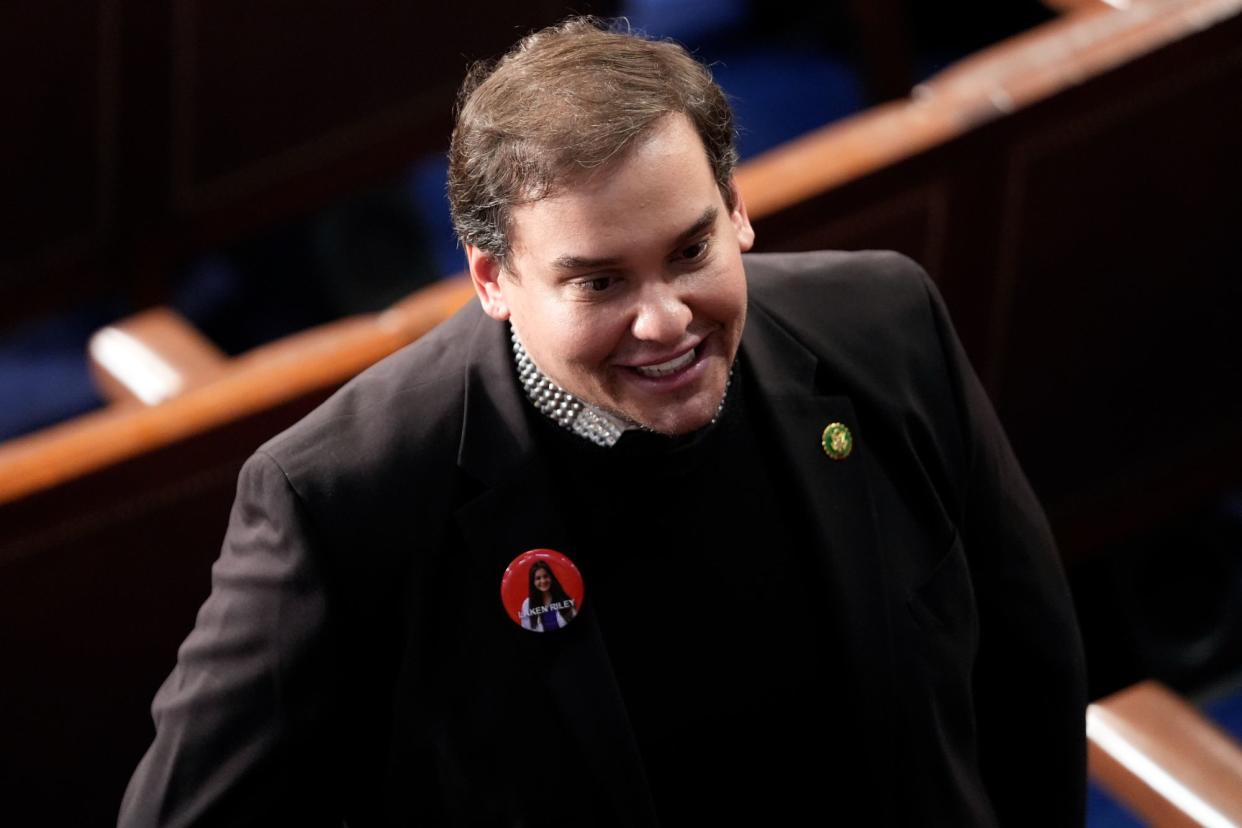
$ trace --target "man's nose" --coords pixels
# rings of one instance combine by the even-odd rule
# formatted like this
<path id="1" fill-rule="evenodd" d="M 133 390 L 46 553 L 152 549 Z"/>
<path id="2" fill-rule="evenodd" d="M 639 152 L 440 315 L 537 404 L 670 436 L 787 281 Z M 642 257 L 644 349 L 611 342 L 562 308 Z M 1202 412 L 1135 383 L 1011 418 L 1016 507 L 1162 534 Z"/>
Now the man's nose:
<path id="1" fill-rule="evenodd" d="M 664 344 L 676 344 L 682 340 L 691 322 L 693 314 L 685 299 L 673 285 L 662 284 L 646 288 L 640 297 L 632 326 L 632 334 L 638 340 L 656 342 Z"/>

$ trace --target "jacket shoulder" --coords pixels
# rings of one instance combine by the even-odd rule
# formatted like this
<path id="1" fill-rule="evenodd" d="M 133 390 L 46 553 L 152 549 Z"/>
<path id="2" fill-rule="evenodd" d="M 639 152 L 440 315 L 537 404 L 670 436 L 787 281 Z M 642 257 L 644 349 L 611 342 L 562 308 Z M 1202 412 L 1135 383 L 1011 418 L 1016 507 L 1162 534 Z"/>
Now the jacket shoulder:
<path id="1" fill-rule="evenodd" d="M 805 253 L 749 254 L 744 258 L 752 300 L 783 317 L 821 324 L 827 318 L 847 315 L 857 322 L 882 321 L 902 312 L 917 312 L 926 306 L 926 272 L 910 258 L 893 251 L 820 251 Z"/>
<path id="2" fill-rule="evenodd" d="M 463 413 L 464 389 L 469 350 L 478 325 L 486 319 L 473 302 L 438 328 L 358 374 L 302 419 L 261 446 L 259 452 L 269 455 L 283 470 L 300 496 L 313 499 L 320 489 L 347 490 L 352 479 L 369 489 L 398 475 L 407 476 L 413 471 L 448 471 L 454 466 Z"/>
<path id="3" fill-rule="evenodd" d="M 939 356 L 940 346 L 934 310 L 939 306 L 938 294 L 924 270 L 910 258 L 892 251 L 824 251 L 808 253 L 751 254 L 745 257 L 751 303 L 777 319 L 799 342 L 848 373 L 851 367 L 923 372 L 932 367 L 926 363 L 929 348 Z"/>

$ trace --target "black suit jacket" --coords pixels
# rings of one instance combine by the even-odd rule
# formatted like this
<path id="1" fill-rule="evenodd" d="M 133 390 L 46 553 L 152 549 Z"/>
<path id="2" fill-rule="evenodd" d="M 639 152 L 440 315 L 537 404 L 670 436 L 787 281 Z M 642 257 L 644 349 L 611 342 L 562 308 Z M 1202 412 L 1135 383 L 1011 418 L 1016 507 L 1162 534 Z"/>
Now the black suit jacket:
<path id="1" fill-rule="evenodd" d="M 563 821 L 644 826 L 656 823 L 643 766 L 588 596 L 580 618 L 558 634 L 531 635 L 506 618 L 498 595 L 501 573 L 518 552 L 537 547 L 572 548 L 532 426 L 533 413 L 514 378 L 506 328 L 471 306 L 429 336 L 362 374 L 306 419 L 262 447 L 245 465 L 210 597 L 152 708 L 158 734 L 127 790 L 120 824 L 439 823 L 530 825 Z M 840 712 L 869 735 L 857 756 L 864 789 L 839 790 L 824 778 L 824 816 L 864 813 L 873 825 L 1073 825 L 1082 823 L 1085 771 L 1083 664 L 1072 609 L 1049 529 L 953 332 L 938 294 L 920 268 L 894 253 L 826 253 L 746 256 L 751 302 L 742 344 L 794 482 L 815 522 L 824 611 L 849 643 L 832 657 L 850 702 Z M 554 724 L 555 758 L 526 761 L 527 718 L 532 709 Z M 834 462 L 818 446 L 823 427 L 834 420 L 848 425 L 856 441 L 851 457 Z"/>

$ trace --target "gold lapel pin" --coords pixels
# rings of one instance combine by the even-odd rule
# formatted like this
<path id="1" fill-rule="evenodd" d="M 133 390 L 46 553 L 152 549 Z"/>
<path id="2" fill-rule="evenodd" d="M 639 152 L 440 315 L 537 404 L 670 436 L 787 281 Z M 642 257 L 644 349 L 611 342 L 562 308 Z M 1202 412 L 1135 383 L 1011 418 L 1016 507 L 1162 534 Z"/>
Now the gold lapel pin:
<path id="1" fill-rule="evenodd" d="M 842 460 L 849 456 L 853 447 L 853 437 L 848 427 L 838 421 L 826 425 L 822 435 L 821 442 L 824 452 L 831 458 L 835 460 Z"/>

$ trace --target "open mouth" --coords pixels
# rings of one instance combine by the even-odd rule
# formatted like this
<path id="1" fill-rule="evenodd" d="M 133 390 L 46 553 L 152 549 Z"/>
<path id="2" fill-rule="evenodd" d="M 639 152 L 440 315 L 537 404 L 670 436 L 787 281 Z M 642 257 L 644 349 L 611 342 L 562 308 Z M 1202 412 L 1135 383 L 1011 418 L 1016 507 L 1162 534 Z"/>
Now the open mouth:
<path id="1" fill-rule="evenodd" d="M 665 377 L 674 374 L 690 365 L 696 360 L 698 348 L 692 348 L 680 356 L 659 364 L 643 366 L 637 366 L 633 369 L 642 376 L 653 378 Z"/>

